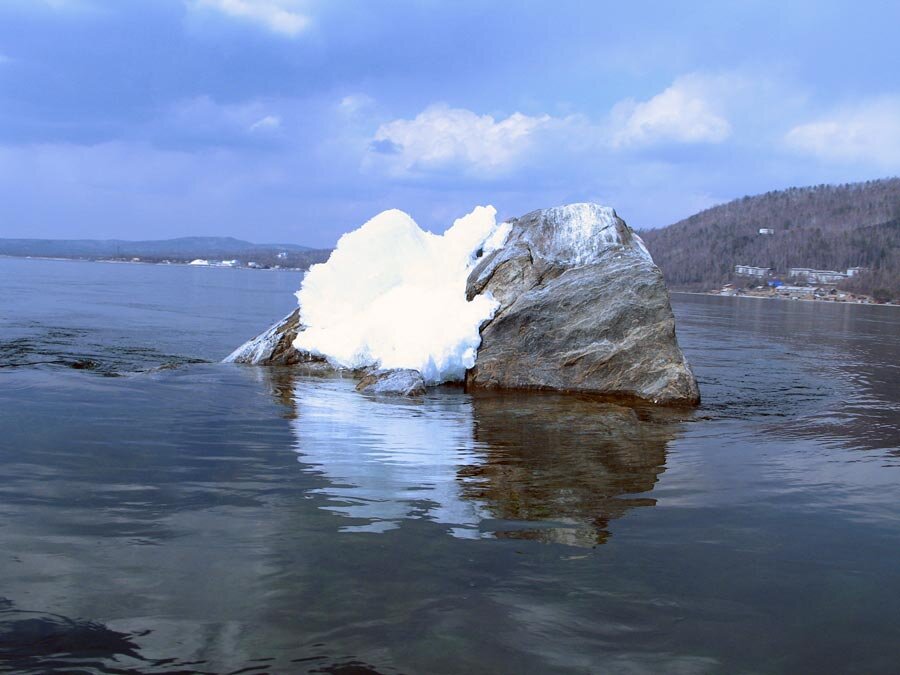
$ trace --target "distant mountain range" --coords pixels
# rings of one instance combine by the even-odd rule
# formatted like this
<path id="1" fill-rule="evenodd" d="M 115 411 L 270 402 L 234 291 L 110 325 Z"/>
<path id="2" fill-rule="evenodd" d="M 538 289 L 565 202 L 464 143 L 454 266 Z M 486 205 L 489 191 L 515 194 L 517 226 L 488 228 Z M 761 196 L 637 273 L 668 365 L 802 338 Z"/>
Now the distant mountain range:
<path id="1" fill-rule="evenodd" d="M 100 260 L 104 259 L 129 260 L 136 258 L 149 262 L 159 262 L 166 260 L 173 262 L 187 262 L 194 259 L 225 260 L 237 259 L 244 264 L 254 262 L 262 266 L 303 267 L 325 260 L 331 251 L 292 244 L 258 244 L 230 237 L 184 237 L 175 239 L 138 241 L 81 239 L 75 240 L 22 239 L 0 239 L 0 255 Z"/>
<path id="2" fill-rule="evenodd" d="M 775 274 L 784 277 L 792 267 L 844 271 L 852 267 L 863 267 L 869 270 L 844 284 L 853 290 L 900 300 L 900 177 L 861 183 L 794 188 L 739 199 L 708 209 L 667 227 L 639 232 L 672 289 L 705 290 L 730 282 L 747 283 L 748 279 L 735 276 L 735 264 L 771 268 Z"/>

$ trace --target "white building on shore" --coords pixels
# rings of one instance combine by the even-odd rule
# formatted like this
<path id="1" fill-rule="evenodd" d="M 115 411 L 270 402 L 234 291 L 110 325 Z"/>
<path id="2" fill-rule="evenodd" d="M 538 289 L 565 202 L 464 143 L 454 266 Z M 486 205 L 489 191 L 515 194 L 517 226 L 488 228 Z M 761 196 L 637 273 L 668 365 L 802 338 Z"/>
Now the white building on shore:
<path id="1" fill-rule="evenodd" d="M 805 280 L 808 283 L 837 283 L 847 278 L 848 274 L 832 270 L 819 270 L 808 268 L 790 268 L 788 277 Z"/>
<path id="2" fill-rule="evenodd" d="M 735 265 L 735 274 L 743 276 L 748 276 L 762 278 L 766 278 L 771 273 L 771 268 L 765 267 L 759 267 L 744 265 Z"/>

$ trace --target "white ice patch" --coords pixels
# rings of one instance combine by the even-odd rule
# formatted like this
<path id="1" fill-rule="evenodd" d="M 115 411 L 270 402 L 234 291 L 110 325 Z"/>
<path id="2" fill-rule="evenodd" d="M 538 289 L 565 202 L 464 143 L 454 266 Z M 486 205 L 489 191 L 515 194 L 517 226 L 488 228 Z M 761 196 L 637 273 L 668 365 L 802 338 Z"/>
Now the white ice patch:
<path id="1" fill-rule="evenodd" d="M 419 370 L 428 384 L 464 379 L 465 371 L 473 366 L 480 341 L 479 326 L 492 317 L 499 303 L 488 296 L 476 296 L 471 302 L 466 300 L 466 281 L 480 247 L 486 253 L 503 245 L 510 228 L 496 225 L 496 209 L 482 206 L 457 221 L 441 236 L 422 230 L 408 214 L 395 210 L 384 211 L 358 229 L 342 236 L 328 261 L 310 268 L 297 295 L 301 309 L 301 322 L 306 328 L 293 343 L 296 348 L 325 356 L 332 364 L 348 369 L 375 365 L 384 368 L 410 368 Z"/>

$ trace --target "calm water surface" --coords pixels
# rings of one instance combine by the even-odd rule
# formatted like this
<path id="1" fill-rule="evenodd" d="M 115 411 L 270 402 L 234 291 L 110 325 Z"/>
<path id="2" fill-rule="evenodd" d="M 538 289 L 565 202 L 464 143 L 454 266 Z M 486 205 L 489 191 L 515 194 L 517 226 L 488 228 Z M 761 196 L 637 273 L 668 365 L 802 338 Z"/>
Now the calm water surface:
<path id="1" fill-rule="evenodd" d="M 679 338 L 700 380 L 704 404 L 692 413 L 616 406 L 574 395 L 468 395 L 458 388 L 438 389 L 418 401 L 377 400 L 358 394 L 347 379 L 299 379 L 287 371 L 219 364 L 218 359 L 291 309 L 298 273 L 0 259 L 0 672 L 209 673 L 599 673 L 896 673 L 900 662 L 900 310 L 891 308 L 675 295 Z"/>

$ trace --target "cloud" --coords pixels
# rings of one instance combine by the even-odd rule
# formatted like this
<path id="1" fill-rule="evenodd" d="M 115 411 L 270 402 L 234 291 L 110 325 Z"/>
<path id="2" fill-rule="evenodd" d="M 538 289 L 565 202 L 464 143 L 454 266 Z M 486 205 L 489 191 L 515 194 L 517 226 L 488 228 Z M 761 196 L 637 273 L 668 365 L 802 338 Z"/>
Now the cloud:
<path id="1" fill-rule="evenodd" d="M 365 94 L 352 94 L 343 97 L 339 103 L 338 108 L 341 113 L 351 117 L 359 114 L 372 107 L 375 102 L 373 98 Z"/>
<path id="2" fill-rule="evenodd" d="M 279 129 L 281 125 L 281 118 L 273 115 L 266 115 L 250 125 L 249 130 L 251 132 L 255 132 Z"/>
<path id="3" fill-rule="evenodd" d="M 841 108 L 817 120 L 795 126 L 786 133 L 784 140 L 788 147 L 825 161 L 838 163 L 847 162 L 871 165 L 886 169 L 900 170 L 900 95 L 871 99 L 854 105 Z"/>
<path id="4" fill-rule="evenodd" d="M 627 99 L 618 103 L 606 114 L 596 121 L 579 114 L 556 117 L 547 114 L 532 116 L 516 113 L 500 119 L 444 104 L 432 104 L 413 119 L 398 119 L 382 124 L 369 141 L 366 164 L 379 164 L 394 176 L 457 172 L 461 176 L 491 178 L 519 173 L 524 169 L 544 169 L 546 173 L 568 164 L 566 171 L 575 171 L 585 161 L 595 161 L 616 152 L 668 144 L 719 144 L 732 136 L 732 125 L 724 113 L 730 102 L 747 100 L 749 92 L 761 88 L 735 75 L 690 74 L 678 78 L 665 90 L 643 102 Z"/>
<path id="5" fill-rule="evenodd" d="M 732 89 L 733 82 L 723 77 L 713 78 L 696 75 L 688 75 L 676 79 L 671 86 L 647 101 L 641 102 L 628 99 L 617 104 L 612 112 L 612 126 L 611 143 L 613 147 L 648 145 L 664 142 L 687 143 L 721 143 L 731 135 L 732 127 L 722 112 L 723 105 L 720 100 L 725 89 Z"/>
<path id="6" fill-rule="evenodd" d="M 467 109 L 451 108 L 444 104 L 435 104 L 428 107 L 413 119 L 397 119 L 381 125 L 372 138 L 369 148 L 369 160 L 374 161 L 383 160 L 393 174 L 440 172 L 454 169 L 472 175 L 488 177 L 504 173 L 531 147 L 538 133 L 550 125 L 552 118 L 547 115 L 536 117 L 515 113 L 503 119 L 496 120 L 490 115 L 479 115 Z"/>
<path id="7" fill-rule="evenodd" d="M 621 158 L 622 150 L 638 149 L 665 144 L 721 143 L 732 135 L 732 127 L 724 112 L 729 100 L 744 100 L 751 86 L 739 77 L 690 74 L 677 79 L 665 90 L 643 103 L 627 98 L 596 121 L 578 113 L 558 117 L 547 114 L 531 116 L 517 112 L 499 119 L 462 108 L 452 108 L 444 104 L 433 104 L 411 119 L 398 119 L 382 124 L 369 140 L 365 164 L 381 166 L 390 176 L 405 176 L 455 173 L 461 177 L 492 178 L 537 171 L 547 175 L 560 171 L 577 173 L 582 165 L 614 156 Z"/>
<path id="8" fill-rule="evenodd" d="M 305 31 L 311 23 L 310 18 L 298 11 L 298 3 L 293 0 L 193 0 L 195 5 L 213 9 L 233 18 L 246 20 L 257 24 L 273 32 L 290 37 L 294 37 Z"/>
<path id="9" fill-rule="evenodd" d="M 231 104 L 221 104 L 205 95 L 177 102 L 166 109 L 154 128 L 158 138 L 174 146 L 222 146 L 251 143 L 270 142 L 282 126 L 282 116 L 271 112 L 271 104 L 255 101 Z"/>

